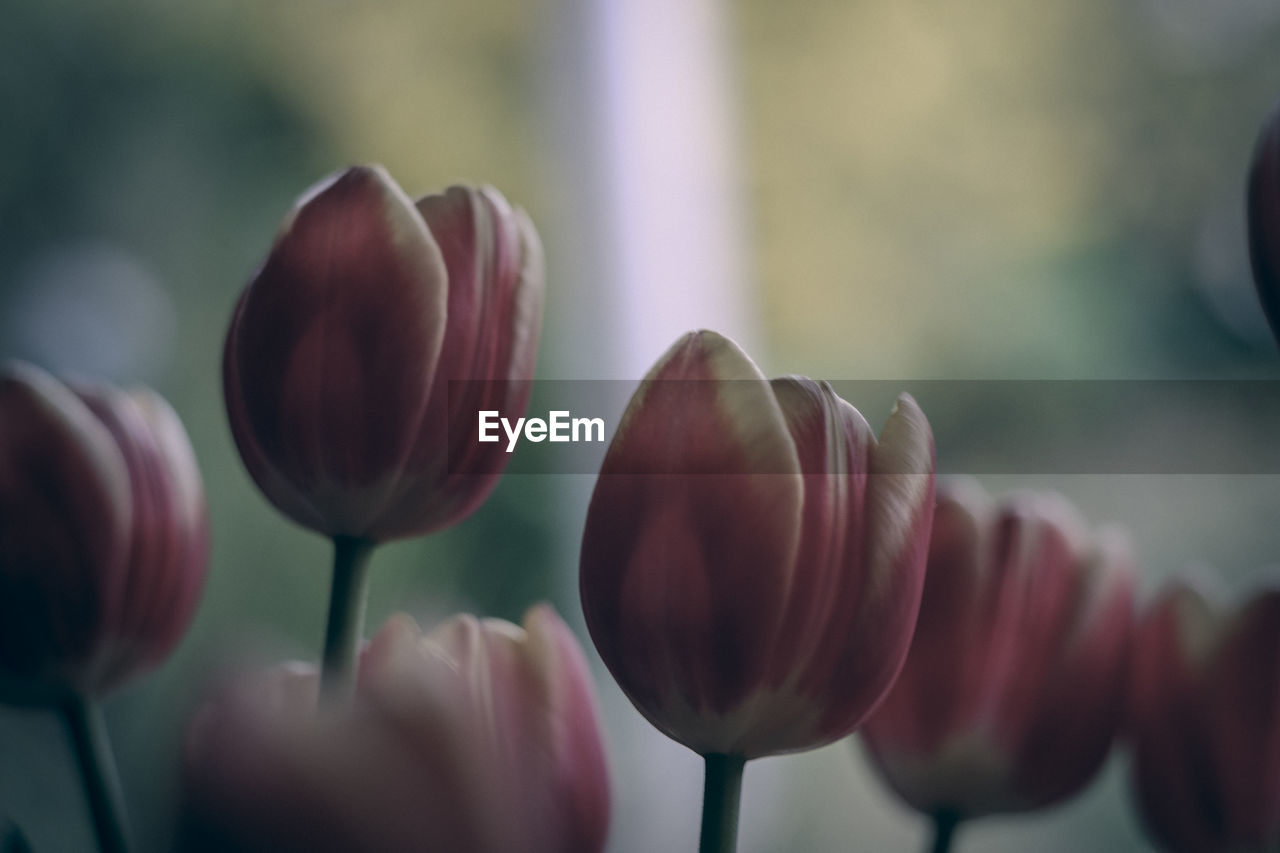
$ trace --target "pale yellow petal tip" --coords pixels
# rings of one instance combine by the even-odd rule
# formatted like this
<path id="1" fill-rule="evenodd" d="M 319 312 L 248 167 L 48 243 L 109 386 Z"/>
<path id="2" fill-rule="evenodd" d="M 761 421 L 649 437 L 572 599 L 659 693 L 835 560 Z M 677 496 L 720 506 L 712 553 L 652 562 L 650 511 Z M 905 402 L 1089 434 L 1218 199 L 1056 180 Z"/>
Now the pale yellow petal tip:
<path id="1" fill-rule="evenodd" d="M 1222 606 L 1222 599 L 1211 590 L 1202 589 L 1198 583 L 1178 580 L 1166 588 L 1156 606 L 1167 608 L 1173 617 L 1177 638 L 1187 656 L 1188 660 L 1198 665 L 1207 661 L 1222 635 L 1232 615 L 1230 610 Z"/>
<path id="2" fill-rule="evenodd" d="M 936 468 L 933 433 L 927 418 L 912 396 L 904 392 L 900 394 L 881 431 L 877 445 L 872 451 L 872 457 L 891 473 L 933 475 Z"/>
<path id="3" fill-rule="evenodd" d="M 395 613 L 389 617 L 382 627 L 370 641 L 366 644 L 362 658 L 361 666 L 366 674 L 380 671 L 391 663 L 397 656 L 406 650 L 415 648 L 423 638 L 422 632 L 416 621 L 410 616 L 404 613 Z"/>
<path id="4" fill-rule="evenodd" d="M 387 632 L 392 636 L 420 636 L 422 631 L 417 621 L 410 615 L 404 612 L 396 612 L 389 616 L 382 629 L 383 632 Z"/>
<path id="5" fill-rule="evenodd" d="M 937 485 L 937 503 L 955 505 L 962 508 L 975 519 L 983 519 L 991 514 L 995 504 L 994 500 L 977 478 L 969 475 L 952 475 L 945 477 L 939 477 Z"/>
<path id="6" fill-rule="evenodd" d="M 650 372 L 649 378 L 658 376 L 669 362 L 685 353 L 696 362 L 705 363 L 712 378 L 729 380 L 738 379 L 753 379 L 764 380 L 764 376 L 757 365 L 735 341 L 713 330 L 699 329 L 684 333 L 658 361 Z"/>
<path id="7" fill-rule="evenodd" d="M 1127 529 L 1117 524 L 1104 524 L 1094 532 L 1095 549 L 1098 555 L 1102 570 L 1132 580 L 1136 578 L 1137 571 L 1135 547 L 1132 537 Z"/>
<path id="8" fill-rule="evenodd" d="M 542 631 L 563 623 L 563 621 L 553 606 L 547 602 L 538 602 L 528 608 L 522 618 L 522 624 L 525 630 L 531 634 Z"/>

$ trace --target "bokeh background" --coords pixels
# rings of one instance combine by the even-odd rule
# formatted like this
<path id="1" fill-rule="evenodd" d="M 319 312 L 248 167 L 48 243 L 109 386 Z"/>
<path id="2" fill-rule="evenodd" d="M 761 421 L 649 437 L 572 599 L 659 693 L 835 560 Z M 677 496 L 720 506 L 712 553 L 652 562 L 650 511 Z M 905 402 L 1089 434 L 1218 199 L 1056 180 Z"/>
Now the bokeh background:
<path id="1" fill-rule="evenodd" d="M 204 602 L 187 641 L 159 673 L 108 699 L 107 713 L 143 851 L 167 849 L 183 723 L 209 682 L 236 665 L 317 653 L 327 592 L 328 545 L 273 513 L 241 469 L 222 414 L 219 360 L 227 315 L 296 195 L 345 163 L 381 161 L 412 194 L 460 180 L 491 182 L 532 213 L 548 245 L 549 282 L 541 377 L 635 379 L 683 329 L 709 325 L 739 337 L 769 373 L 795 372 L 834 379 L 1157 379 L 1280 378 L 1280 364 L 1251 290 L 1243 231 L 1243 183 L 1256 131 L 1280 93 L 1280 8 L 1266 0 L 998 0 L 976 5 L 904 0 L 650 0 L 296 0 L 199 2 L 49 0 L 9 4 L 0 31 L 0 355 L 161 390 L 185 419 L 204 470 L 214 528 L 213 564 Z M 589 476 L 510 476 L 483 509 L 457 529 L 379 551 L 369 623 L 404 608 L 429 623 L 458 608 L 516 619 L 530 602 L 547 597 L 577 626 L 576 557 Z M 1280 477 L 1242 475 L 1025 474 L 984 477 L 993 492 L 1031 485 L 1063 490 L 1093 522 L 1119 521 L 1133 532 L 1147 589 L 1188 568 L 1218 577 L 1229 591 L 1280 576 Z M 756 762 L 747 771 L 743 851 L 913 850 L 923 842 L 923 825 L 881 789 L 856 750 L 841 744 L 811 754 Z M 618 793 L 611 851 L 693 849 L 699 806 L 701 763 L 642 723 L 600 670 Z M 37 851 L 91 850 L 88 822 L 57 721 L 38 713 L 0 710 L 0 810 L 22 824 Z M 960 850 L 1147 850 L 1130 805 L 1122 756 L 1084 796 L 1046 814 L 981 822 L 961 837 Z M 1188 430 L 1187 447 L 1215 440 Z"/>

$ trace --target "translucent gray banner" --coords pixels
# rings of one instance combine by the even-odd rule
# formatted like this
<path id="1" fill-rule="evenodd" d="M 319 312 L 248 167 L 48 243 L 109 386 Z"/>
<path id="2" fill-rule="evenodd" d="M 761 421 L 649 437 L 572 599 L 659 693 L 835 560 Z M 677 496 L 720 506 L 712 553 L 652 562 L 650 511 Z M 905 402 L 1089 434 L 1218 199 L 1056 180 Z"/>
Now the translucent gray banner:
<path id="1" fill-rule="evenodd" d="M 830 380 L 833 390 L 860 411 L 878 434 L 900 393 L 910 393 L 927 416 L 935 438 L 938 473 L 980 475 L 1163 474 L 1280 475 L 1280 380 L 1110 381 Z M 450 471 L 506 471 L 513 474 L 597 474 L 623 413 L 640 382 L 547 380 L 528 383 L 530 403 L 523 417 L 477 401 L 509 399 L 513 386 L 479 382 L 450 382 Z M 712 404 L 728 408 L 758 404 L 760 386 L 744 382 L 663 382 L 649 388 L 649 403 L 667 420 L 666 441 L 709 428 L 702 411 Z M 656 457 L 652 465 L 635 458 L 620 473 L 779 473 L 774 471 L 664 470 Z"/>

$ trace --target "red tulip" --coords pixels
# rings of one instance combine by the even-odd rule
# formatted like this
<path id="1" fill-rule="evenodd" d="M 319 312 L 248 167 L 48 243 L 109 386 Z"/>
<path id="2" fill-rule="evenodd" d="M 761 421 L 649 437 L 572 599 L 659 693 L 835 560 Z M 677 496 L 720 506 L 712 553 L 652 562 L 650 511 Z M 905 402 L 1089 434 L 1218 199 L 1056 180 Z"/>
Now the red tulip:
<path id="1" fill-rule="evenodd" d="M 1231 610 L 1215 606 L 1186 584 L 1176 584 L 1166 589 L 1145 614 L 1136 642 L 1130 704 L 1134 780 L 1141 814 L 1151 835 L 1171 851 L 1267 851 L 1280 849 L 1280 590 L 1270 590 Z"/>
<path id="2" fill-rule="evenodd" d="M 596 704 L 585 659 L 571 632 L 549 607 L 539 606 L 528 612 L 523 629 L 506 622 L 458 616 L 424 637 L 408 617 L 394 616 L 365 649 L 353 703 L 316 711 L 317 672 L 300 664 L 286 667 L 206 708 L 192 726 L 187 759 L 191 843 L 201 849 L 225 850 L 453 853 L 596 853 L 603 849 L 608 825 L 609 785 Z"/>
<path id="3" fill-rule="evenodd" d="M 898 681 L 863 730 L 871 756 L 889 785 L 913 807 L 942 821 L 1045 807 L 1080 790 L 1101 767 L 1121 719 L 1128 652 L 1133 620 L 1133 571 L 1126 543 L 1114 530 L 1091 535 L 1073 507 L 1056 495 L 1019 493 L 996 507 L 975 483 L 962 482 L 940 489 L 920 616 L 912 646 Z"/>
<path id="4" fill-rule="evenodd" d="M 857 726 L 893 682 L 910 642 L 921 592 L 934 488 L 933 440 L 927 421 L 910 396 L 901 396 L 878 441 L 862 416 L 826 385 L 799 378 L 767 380 L 736 345 L 711 331 L 684 336 L 653 368 L 629 404 L 605 459 L 589 509 L 581 556 L 581 596 L 590 633 L 607 666 L 634 704 L 661 731 L 700 754 L 751 757 L 814 748 L 846 735 Z"/>
<path id="5" fill-rule="evenodd" d="M 379 541 L 417 535 L 453 524 L 470 514 L 492 490 L 507 456 L 500 445 L 474 442 L 476 409 L 495 409 L 514 419 L 526 410 L 541 319 L 543 280 L 541 248 L 532 223 L 494 190 L 459 187 L 412 202 L 380 167 L 360 167 L 323 181 L 304 195 L 286 221 L 266 261 L 240 299 L 231 322 L 224 355 L 225 398 L 233 434 L 249 472 L 270 501 L 292 520 L 327 535 Z M 451 406 L 449 380 L 484 380 L 455 385 Z"/>
<path id="6" fill-rule="evenodd" d="M 31 365 L 10 365 L 0 370 L 0 697 L 17 702 L 51 701 L 67 694 L 96 695 L 153 666 L 169 654 L 190 622 L 203 584 L 208 552 L 207 518 L 199 470 L 182 424 L 167 403 L 151 392 L 65 384 Z"/>

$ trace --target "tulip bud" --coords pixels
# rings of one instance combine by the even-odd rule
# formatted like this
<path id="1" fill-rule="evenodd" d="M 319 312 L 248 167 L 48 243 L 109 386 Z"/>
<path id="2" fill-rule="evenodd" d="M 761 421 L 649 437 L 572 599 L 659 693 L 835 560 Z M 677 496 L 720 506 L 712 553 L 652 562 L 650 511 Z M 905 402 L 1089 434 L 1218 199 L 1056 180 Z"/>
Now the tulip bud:
<path id="1" fill-rule="evenodd" d="M 925 417 L 910 397 L 901 396 L 878 441 L 862 416 L 826 385 L 799 378 L 768 380 L 734 343 L 710 331 L 684 336 L 653 368 L 631 400 L 610 446 L 591 500 L 582 547 L 580 589 L 588 627 L 603 660 L 636 707 L 661 731 L 700 754 L 751 757 L 814 748 L 850 733 L 889 688 L 907 651 L 919 602 L 933 501 L 934 467 L 932 435 Z"/>
<path id="2" fill-rule="evenodd" d="M 494 487 L 506 457 L 499 446 L 472 442 L 475 409 L 494 409 L 519 417 L 527 405 L 541 320 L 543 281 L 541 246 L 530 220 L 493 189 L 456 187 L 413 203 L 380 167 L 359 167 L 327 179 L 303 195 L 285 223 L 267 259 L 239 300 L 228 333 L 224 356 L 225 397 L 232 432 L 249 473 L 269 500 L 289 518 L 322 534 L 378 541 L 418 535 L 456 523 L 476 509 Z M 455 389 L 462 398 L 450 405 L 449 380 L 475 380 Z"/>
<path id="3" fill-rule="evenodd" d="M 316 669 L 296 664 L 245 686 L 204 709 L 192 725 L 187 752 L 188 840 L 199 849 L 222 850 L 508 853 L 600 853 L 606 839 L 609 807 L 608 776 L 595 699 L 585 659 L 571 632 L 549 607 L 539 605 L 526 614 L 523 629 L 507 622 L 458 616 L 424 637 L 409 617 L 394 616 L 364 650 L 354 701 L 349 706 L 316 708 Z"/>
<path id="4" fill-rule="evenodd" d="M 1092 536 L 1072 506 L 1056 495 L 1019 493 L 996 507 L 975 483 L 964 481 L 939 489 L 922 606 L 915 637 L 898 681 L 862 731 L 871 757 L 888 784 L 912 807 L 941 821 L 1040 808 L 1061 800 L 1082 788 L 1101 766 L 1121 718 L 1128 649 L 1132 627 L 1133 572 L 1126 542 L 1112 529 Z"/>
<path id="5" fill-rule="evenodd" d="M 1166 589 L 1147 611 L 1136 639 L 1129 702 L 1133 776 L 1139 809 L 1148 830 L 1164 849 L 1175 851 L 1259 851 L 1280 849 L 1280 658 L 1280 590 L 1270 590 L 1231 610 L 1213 605 L 1190 586 L 1177 583 Z"/>
<path id="6" fill-rule="evenodd" d="M 164 400 L 150 392 L 64 384 L 33 366 L 11 365 L 0 370 L 0 698 L 16 702 L 51 702 L 66 694 L 96 695 L 159 663 L 173 648 L 191 620 L 204 580 L 208 549 L 207 518 L 199 470 L 182 424 Z"/>

